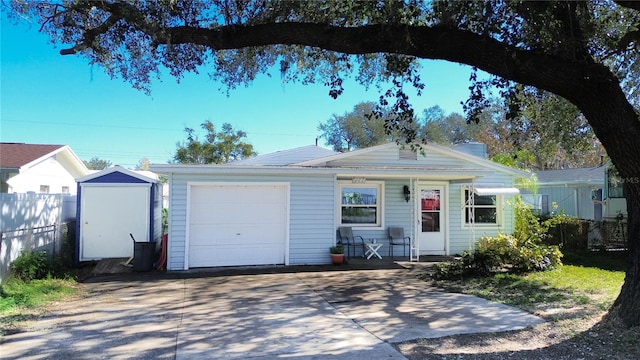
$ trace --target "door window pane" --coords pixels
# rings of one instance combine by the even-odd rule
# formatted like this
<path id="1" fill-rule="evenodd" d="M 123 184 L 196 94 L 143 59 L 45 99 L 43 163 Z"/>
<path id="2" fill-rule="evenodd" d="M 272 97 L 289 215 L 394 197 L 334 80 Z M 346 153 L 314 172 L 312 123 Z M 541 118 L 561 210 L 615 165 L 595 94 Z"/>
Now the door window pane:
<path id="1" fill-rule="evenodd" d="M 440 210 L 440 190 L 421 190 L 421 207 L 423 211 L 428 210 Z"/>
<path id="2" fill-rule="evenodd" d="M 440 212 L 422 212 L 422 232 L 440 232 Z"/>
<path id="3" fill-rule="evenodd" d="M 440 190 L 424 189 L 421 192 L 422 228 L 422 232 L 440 232 Z"/>

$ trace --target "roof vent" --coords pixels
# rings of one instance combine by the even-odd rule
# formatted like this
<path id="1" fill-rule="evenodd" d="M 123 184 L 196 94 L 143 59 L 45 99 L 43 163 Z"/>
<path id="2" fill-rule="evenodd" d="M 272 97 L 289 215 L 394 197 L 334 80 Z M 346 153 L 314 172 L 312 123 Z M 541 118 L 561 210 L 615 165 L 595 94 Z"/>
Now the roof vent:
<path id="1" fill-rule="evenodd" d="M 413 149 L 400 149 L 399 152 L 399 159 L 402 160 L 417 160 L 417 152 L 412 150 Z"/>

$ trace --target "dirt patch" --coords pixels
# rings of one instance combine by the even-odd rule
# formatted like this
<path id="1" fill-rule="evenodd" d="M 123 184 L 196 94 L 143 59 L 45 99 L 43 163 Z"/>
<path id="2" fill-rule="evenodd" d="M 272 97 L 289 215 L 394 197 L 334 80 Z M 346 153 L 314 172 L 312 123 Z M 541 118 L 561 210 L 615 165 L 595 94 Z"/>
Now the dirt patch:
<path id="1" fill-rule="evenodd" d="M 498 333 L 474 334 L 459 335 L 433 339 L 422 339 L 396 344 L 397 349 L 409 359 L 490 359 L 494 360 L 507 359 L 568 359 L 640 359 L 640 328 L 626 328 L 617 320 L 603 320 L 604 312 L 577 318 L 568 314 L 558 314 L 556 310 L 552 316 L 564 316 L 565 319 L 554 321 L 548 318 L 548 322 L 527 329 Z"/>

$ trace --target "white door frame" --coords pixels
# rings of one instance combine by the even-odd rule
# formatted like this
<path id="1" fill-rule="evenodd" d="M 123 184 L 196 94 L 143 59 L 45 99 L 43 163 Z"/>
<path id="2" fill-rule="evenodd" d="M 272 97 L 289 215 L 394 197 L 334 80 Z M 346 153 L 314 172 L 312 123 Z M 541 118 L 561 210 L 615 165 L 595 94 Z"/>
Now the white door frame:
<path id="1" fill-rule="evenodd" d="M 418 245 L 419 255 L 448 255 L 450 247 L 449 238 L 450 233 L 449 228 L 450 219 L 449 202 L 449 182 L 443 181 L 417 181 L 414 186 L 414 205 L 415 227 L 413 236 Z M 423 247 L 419 245 L 421 230 L 422 215 L 421 206 L 421 190 L 431 187 L 442 187 L 440 208 L 441 220 L 440 226 L 444 236 L 444 247 L 443 251 L 428 251 L 422 250 Z"/>
<path id="2" fill-rule="evenodd" d="M 149 241 L 149 232 L 150 212 L 149 210 L 150 194 L 149 188 L 151 187 L 151 183 L 81 183 L 80 202 L 80 240 L 78 246 L 79 261 L 84 261 L 100 259 L 104 257 L 89 257 L 85 254 L 86 250 L 85 242 L 86 240 L 85 234 L 89 220 L 94 221 L 94 220 L 101 221 L 101 219 L 92 218 L 87 212 L 91 211 L 91 215 L 95 215 L 92 207 L 100 207 L 104 204 L 87 203 L 87 199 L 92 200 L 92 191 L 103 189 L 115 189 L 119 188 L 132 189 L 144 189 L 145 201 L 143 204 L 145 209 L 144 214 L 144 228 L 132 230 L 128 230 L 128 232 L 136 233 L 137 236 L 136 241 L 143 242 Z M 105 214 L 102 223 L 111 224 L 121 219 L 122 214 L 113 214 L 109 217 L 109 213 L 116 210 L 111 209 L 104 209 Z M 123 242 L 129 243 L 130 239 L 126 234 L 122 234 Z M 113 224 L 114 228 L 120 229 L 123 225 L 121 224 Z M 133 255 L 134 249 L 134 245 L 131 241 L 131 255 Z M 131 218 L 127 218 L 125 222 L 131 220 Z M 115 198 L 112 200 L 120 200 L 120 198 Z"/>

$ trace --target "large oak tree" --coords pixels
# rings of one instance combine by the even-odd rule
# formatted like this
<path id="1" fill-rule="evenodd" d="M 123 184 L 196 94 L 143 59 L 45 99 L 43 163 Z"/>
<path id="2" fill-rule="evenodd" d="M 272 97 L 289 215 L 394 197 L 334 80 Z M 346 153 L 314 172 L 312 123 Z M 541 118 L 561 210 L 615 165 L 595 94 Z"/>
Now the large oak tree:
<path id="1" fill-rule="evenodd" d="M 362 83 L 392 83 L 380 102 L 392 101 L 391 107 L 398 115 L 387 123 L 389 131 L 404 131 L 408 141 L 414 139 L 413 112 L 402 86 L 409 84 L 421 89 L 416 59 L 439 59 L 471 65 L 497 77 L 487 84 L 477 80 L 465 109 L 472 118 L 483 104 L 483 85 L 500 86 L 505 96 L 511 96 L 514 82 L 559 95 L 574 104 L 586 118 L 625 182 L 625 193 L 628 199 L 629 255 L 626 277 L 620 294 L 610 311 L 630 325 L 640 325 L 640 155 L 640 120 L 635 107 L 639 104 L 640 1 L 549 1 L 545 2 L 503 1 L 474 2 L 370 1 L 229 1 L 225 0 L 195 1 L 171 0 L 145 1 L 63 1 L 56 4 L 13 1 L 9 3 L 18 16 L 40 22 L 42 31 L 49 34 L 54 42 L 67 45 L 60 53 L 84 56 L 92 63 L 102 65 L 108 74 L 121 77 L 137 88 L 148 90 L 153 76 L 163 68 L 179 79 L 183 73 L 206 69 L 230 89 L 251 82 L 257 75 L 277 66 L 285 80 L 307 83 L 320 82 L 329 86 L 329 94 L 335 97 L 343 93 L 342 80 L 351 74 Z"/>

